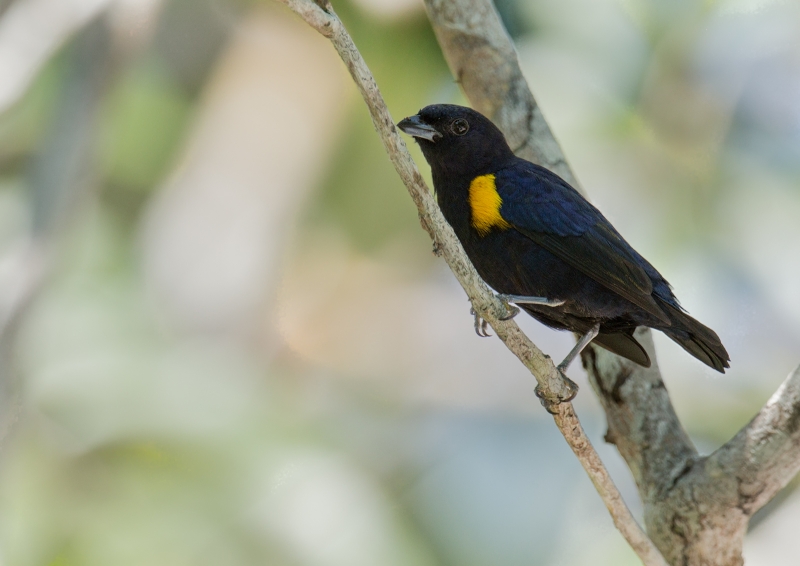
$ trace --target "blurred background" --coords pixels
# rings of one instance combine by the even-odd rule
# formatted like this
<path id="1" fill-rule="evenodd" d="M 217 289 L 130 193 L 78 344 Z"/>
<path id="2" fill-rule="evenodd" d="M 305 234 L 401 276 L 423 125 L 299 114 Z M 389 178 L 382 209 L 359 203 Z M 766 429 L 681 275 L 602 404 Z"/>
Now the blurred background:
<path id="1" fill-rule="evenodd" d="M 0 5 L 0 554 L 1 565 L 550 566 L 637 564 L 582 470 L 533 394 L 534 380 L 498 340 L 475 337 L 467 299 L 421 229 L 412 203 L 387 160 L 361 100 L 331 46 L 284 7 L 269 0 L 1 0 Z M 498 0 L 529 83 L 585 190 L 628 240 L 670 280 L 687 310 L 719 333 L 732 357 L 732 370 L 721 377 L 657 333 L 658 360 L 678 413 L 700 450 L 709 453 L 746 424 L 800 359 L 800 4 L 775 0 Z M 443 60 L 419 0 L 342 0 L 334 3 L 371 67 L 397 120 L 433 102 L 466 103 Z M 799 553 L 800 494 L 790 488 L 754 519 L 745 548 L 748 566 L 794 564 Z M 614 449 L 603 443 L 604 419 L 579 364 L 569 370 L 583 388 L 575 406 L 637 517 L 642 511 L 629 473 Z M 555 359 L 567 353 L 574 339 L 518 317 L 534 341 Z"/>

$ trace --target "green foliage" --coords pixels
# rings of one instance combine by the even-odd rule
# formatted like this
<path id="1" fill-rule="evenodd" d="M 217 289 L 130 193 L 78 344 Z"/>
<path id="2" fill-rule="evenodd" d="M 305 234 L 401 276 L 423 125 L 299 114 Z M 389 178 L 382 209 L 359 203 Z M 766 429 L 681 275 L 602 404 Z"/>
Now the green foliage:
<path id="1" fill-rule="evenodd" d="M 64 56 L 57 56 L 48 62 L 32 83 L 23 97 L 10 109 L 0 115 L 0 172 L 7 174 L 18 174 L 22 172 L 28 156 L 39 146 L 50 122 L 63 77 Z"/>
<path id="2" fill-rule="evenodd" d="M 146 60 L 131 68 L 116 85 L 108 100 L 104 109 L 101 140 L 102 162 L 106 180 L 113 191 L 137 194 L 147 193 L 162 179 L 174 161 L 192 112 L 192 100 L 165 74 L 156 61 Z"/>

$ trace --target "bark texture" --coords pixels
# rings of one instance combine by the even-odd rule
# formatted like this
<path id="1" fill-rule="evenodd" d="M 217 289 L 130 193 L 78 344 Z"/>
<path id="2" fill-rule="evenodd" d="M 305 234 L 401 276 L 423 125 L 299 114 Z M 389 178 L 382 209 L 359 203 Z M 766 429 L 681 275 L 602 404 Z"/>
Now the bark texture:
<path id="1" fill-rule="evenodd" d="M 496 11 L 493 3 L 488 0 L 425 0 L 427 11 L 445 58 L 455 78 L 459 82 L 474 108 L 491 119 L 505 134 L 510 146 L 517 155 L 550 169 L 579 189 L 577 181 L 530 90 L 519 66 L 515 47 Z"/>
<path id="2" fill-rule="evenodd" d="M 666 564 L 658 551 L 633 518 L 594 448 L 585 433 L 568 399 L 574 395 L 574 384 L 562 378 L 549 356 L 542 353 L 519 328 L 513 320 L 503 320 L 507 310 L 478 275 L 465 253 L 453 230 L 445 220 L 409 154 L 370 72 L 348 33 L 328 2 L 321 0 L 281 0 L 309 24 L 331 41 L 350 72 L 370 112 L 374 126 L 382 141 L 389 157 L 417 206 L 423 227 L 433 239 L 435 252 L 444 258 L 469 297 L 475 310 L 492 326 L 498 336 L 532 373 L 538 382 L 537 393 L 553 409 L 555 422 L 597 489 L 619 530 L 646 565 L 661 566 Z"/>
<path id="3" fill-rule="evenodd" d="M 784 487 L 800 468 L 800 369 L 791 375 L 757 416 L 730 441 L 709 457 L 699 455 L 677 419 L 657 365 L 650 332 L 640 328 L 636 336 L 647 348 L 654 365 L 648 370 L 591 345 L 582 358 L 608 418 L 608 441 L 615 444 L 631 469 L 644 504 L 649 539 L 636 524 L 567 401 L 557 405 L 554 420 L 595 485 L 619 529 L 645 564 L 669 564 L 687 566 L 737 566 L 742 564 L 741 548 L 749 517 Z M 475 108 L 494 119 L 519 155 L 548 167 L 577 187 L 575 178 L 542 115 L 519 68 L 515 48 L 490 0 L 426 0 L 426 8 L 450 67 Z M 386 151 L 418 207 L 421 223 L 434 241 L 434 249 L 446 260 L 475 307 L 509 348 L 536 376 L 543 399 L 555 404 L 572 393 L 567 382 L 560 377 L 549 357 L 532 344 L 512 320 L 500 320 L 506 310 L 476 273 L 453 232 L 441 214 L 410 157 L 370 73 L 349 35 L 326 0 L 281 0 L 319 32 L 331 40 L 361 92 Z"/>
<path id="4" fill-rule="evenodd" d="M 589 346 L 581 357 L 608 419 L 607 441 L 615 444 L 631 470 L 643 502 L 648 534 L 670 564 L 685 566 L 737 566 L 742 564 L 742 545 L 749 518 L 791 480 L 800 469 L 800 368 L 791 374 L 756 417 L 731 440 L 710 456 L 700 456 L 690 441 L 676 415 L 659 371 L 649 329 L 639 328 L 637 338 L 647 349 L 653 364 L 648 370 L 599 348 Z M 459 81 L 473 106 L 496 122 L 519 155 L 549 168 L 577 187 L 576 180 L 543 117 L 520 70 L 514 46 L 490 0 L 425 0 L 429 16 L 452 73 Z"/>

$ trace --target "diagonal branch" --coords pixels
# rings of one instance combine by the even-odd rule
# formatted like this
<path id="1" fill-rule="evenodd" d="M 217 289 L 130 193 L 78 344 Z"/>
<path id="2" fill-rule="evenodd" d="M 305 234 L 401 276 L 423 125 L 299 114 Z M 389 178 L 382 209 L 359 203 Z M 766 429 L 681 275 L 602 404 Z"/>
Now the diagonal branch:
<path id="1" fill-rule="evenodd" d="M 517 149 L 516 154 L 537 162 L 554 171 L 575 186 L 575 177 L 545 120 L 520 69 L 515 48 L 491 0 L 425 0 L 429 17 L 453 75 L 458 78 L 467 96 L 476 109 L 491 117 Z M 661 379 L 652 347 L 647 349 L 654 366 L 646 369 L 605 351 L 591 347 L 585 350 L 584 358 L 592 382 L 606 410 L 609 423 L 609 439 L 613 439 L 634 474 L 644 501 L 648 501 L 647 491 L 650 495 L 665 491 L 673 482 L 675 473 L 663 465 L 667 462 L 682 462 L 677 466 L 682 470 L 684 460 L 697 455 L 677 418 Z M 636 385 L 623 404 L 618 396 L 624 382 Z M 652 345 L 649 329 L 640 329 L 640 342 Z"/>
<path id="2" fill-rule="evenodd" d="M 555 402 L 571 396 L 572 392 L 568 385 L 560 376 L 550 358 L 540 351 L 522 332 L 513 320 L 500 320 L 507 313 L 504 305 L 498 300 L 476 272 L 452 229 L 445 220 L 409 153 L 395 126 L 372 75 L 345 28 L 330 6 L 326 5 L 324 9 L 310 0 L 281 0 L 323 35 L 330 39 L 348 69 L 367 104 L 375 127 L 392 162 L 418 208 L 422 225 L 434 241 L 437 252 L 444 258 L 469 297 L 476 312 L 480 313 L 491 325 L 498 335 L 536 377 L 545 399 Z"/>
<path id="3" fill-rule="evenodd" d="M 636 331 L 636 338 L 646 349 L 654 364 L 649 368 L 644 368 L 625 359 L 598 348 L 588 351 L 583 361 L 591 378 L 592 385 L 606 413 L 608 424 L 607 441 L 616 445 L 640 485 L 644 502 L 661 500 L 698 454 L 678 420 L 656 363 L 651 332 L 641 328 Z"/>
<path id="4" fill-rule="evenodd" d="M 515 154 L 545 167 L 556 173 L 577 189 L 578 183 L 529 88 L 520 68 L 515 47 L 492 2 L 485 0 L 425 0 L 426 9 L 434 31 L 453 75 L 459 82 L 474 108 L 491 119 L 502 130 Z"/>
<path id="5" fill-rule="evenodd" d="M 323 0 L 315 3 L 310 0 L 281 0 L 308 23 L 331 41 L 350 72 L 369 109 L 375 127 L 392 162 L 418 208 L 421 223 L 434 241 L 435 248 L 446 261 L 472 302 L 473 308 L 485 318 L 510 350 L 517 356 L 536 378 L 543 399 L 552 402 L 570 397 L 571 389 L 558 373 L 551 359 L 540 351 L 522 332 L 513 320 L 500 320 L 505 313 L 505 308 L 478 275 L 453 232 L 441 213 L 401 139 L 375 82 L 364 61 L 341 22 L 329 4 Z M 665 562 L 651 542 L 636 523 L 596 452 L 582 428 L 570 403 L 560 403 L 556 409 L 555 422 L 592 480 L 620 531 L 645 564 L 663 566 Z"/>
<path id="6" fill-rule="evenodd" d="M 438 40 L 454 76 L 458 78 L 467 96 L 475 108 L 491 117 L 517 149 L 516 154 L 546 166 L 575 186 L 575 177 L 545 120 L 520 69 L 515 47 L 490 0 L 425 0 L 428 13 Z M 648 370 L 603 350 L 590 347 L 584 353 L 590 378 L 605 408 L 609 423 L 609 439 L 615 442 L 633 472 L 645 503 L 652 497 L 667 490 L 674 482 L 675 476 L 696 453 L 676 416 L 660 375 L 652 347 L 648 347 L 653 366 Z M 629 380 L 635 387 L 623 404 L 619 397 L 621 385 Z M 653 344 L 649 329 L 640 329 L 640 343 Z"/>
<path id="7" fill-rule="evenodd" d="M 800 368 L 793 373 L 748 426 L 710 457 L 700 457 L 679 422 L 658 369 L 650 331 L 640 327 L 636 335 L 654 362 L 649 370 L 598 348 L 588 347 L 582 357 L 591 382 L 606 412 L 608 423 L 606 440 L 616 445 L 631 470 L 642 497 L 649 534 L 671 564 L 741 564 L 741 544 L 749 517 L 779 491 L 800 469 Z M 514 46 L 490 0 L 425 0 L 427 12 L 449 65 L 474 107 L 491 117 L 515 147 L 517 154 L 550 168 L 575 186 L 575 179 L 554 137 L 548 128 L 520 70 Z"/>
<path id="8" fill-rule="evenodd" d="M 775 496 L 800 470 L 800 366 L 790 374 L 757 415 L 730 440 L 709 457 L 707 466 L 720 470 L 723 476 L 736 479 L 735 493 L 731 494 L 734 504 L 740 507 L 746 515 L 751 515 Z"/>

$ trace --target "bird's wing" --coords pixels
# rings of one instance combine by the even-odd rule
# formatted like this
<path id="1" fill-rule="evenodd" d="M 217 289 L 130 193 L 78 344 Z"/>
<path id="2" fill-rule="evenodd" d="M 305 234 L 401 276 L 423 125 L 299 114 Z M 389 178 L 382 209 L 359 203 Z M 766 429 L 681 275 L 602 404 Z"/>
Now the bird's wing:
<path id="1" fill-rule="evenodd" d="M 653 284 L 644 267 L 647 263 L 617 232 L 602 214 L 562 179 L 549 171 L 519 159 L 514 166 L 502 170 L 495 175 L 496 188 L 502 199 L 500 215 L 517 230 L 564 261 L 606 287 L 660 319 L 668 325 L 670 320 L 652 298 Z"/>

